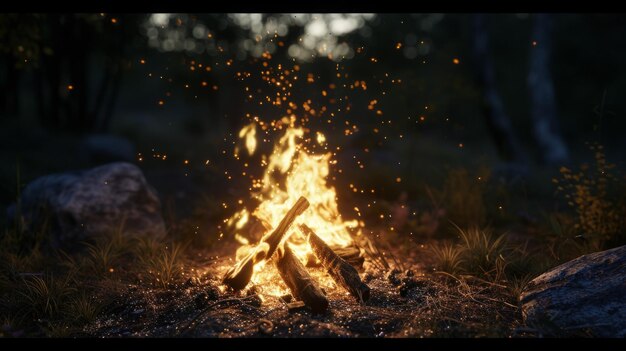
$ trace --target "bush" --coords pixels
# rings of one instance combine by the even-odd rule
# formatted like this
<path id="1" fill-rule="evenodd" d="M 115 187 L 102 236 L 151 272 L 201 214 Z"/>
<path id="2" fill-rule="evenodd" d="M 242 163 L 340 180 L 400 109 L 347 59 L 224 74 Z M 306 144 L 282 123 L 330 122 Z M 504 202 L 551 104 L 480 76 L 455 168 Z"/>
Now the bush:
<path id="1" fill-rule="evenodd" d="M 621 245 L 626 244 L 626 192 L 622 181 L 615 170 L 615 165 L 607 162 L 603 146 L 596 144 L 591 144 L 590 149 L 595 152 L 593 168 L 584 163 L 576 173 L 565 166 L 560 169 L 561 179 L 552 179 L 557 186 L 557 193 L 562 194 L 568 205 L 575 213 L 576 221 L 574 228 L 575 236 L 582 242 L 580 246 L 582 254 L 602 250 Z"/>

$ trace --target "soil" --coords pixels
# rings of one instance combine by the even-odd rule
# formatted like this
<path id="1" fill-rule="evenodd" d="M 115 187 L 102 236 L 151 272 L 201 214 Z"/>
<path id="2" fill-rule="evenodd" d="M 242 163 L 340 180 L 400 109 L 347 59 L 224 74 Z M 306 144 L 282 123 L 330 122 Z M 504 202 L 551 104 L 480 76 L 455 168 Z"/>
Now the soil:
<path id="1" fill-rule="evenodd" d="M 235 292 L 220 284 L 220 277 L 233 263 L 230 255 L 219 256 L 200 252 L 195 253 L 185 268 L 196 273 L 183 283 L 163 289 L 147 288 L 140 281 L 123 287 L 120 294 L 94 322 L 86 326 L 80 334 L 84 336 L 111 337 L 324 337 L 438 337 L 521 336 L 522 332 L 520 313 L 507 287 L 470 277 L 457 278 L 444 274 L 433 272 L 423 260 L 419 250 L 414 250 L 414 254 L 403 260 L 404 270 L 386 268 L 376 263 L 374 259 L 366 259 L 361 275 L 364 281 L 371 289 L 371 299 L 362 305 L 338 286 L 323 286 L 331 305 L 324 314 L 314 314 L 307 308 L 288 309 L 289 297 L 268 296 L 263 286 L 251 284 L 242 291 Z M 311 273 L 318 277 L 325 274 L 321 268 L 312 268 Z"/>

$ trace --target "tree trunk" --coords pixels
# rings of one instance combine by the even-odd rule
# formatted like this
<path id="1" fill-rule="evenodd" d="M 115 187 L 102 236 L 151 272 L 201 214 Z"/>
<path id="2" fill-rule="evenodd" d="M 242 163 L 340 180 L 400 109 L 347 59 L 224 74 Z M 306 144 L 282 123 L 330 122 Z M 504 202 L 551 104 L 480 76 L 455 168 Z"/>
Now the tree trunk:
<path id="1" fill-rule="evenodd" d="M 528 86 L 530 94 L 531 112 L 534 136 L 541 150 L 542 161 L 549 164 L 560 164 L 566 162 L 569 158 L 569 151 L 560 132 L 558 124 L 554 89 L 549 67 L 552 47 L 551 38 L 552 16 L 547 14 L 536 14 L 533 21 L 532 34 L 533 45 L 530 52 L 530 65 L 528 79 Z"/>
<path id="2" fill-rule="evenodd" d="M 483 92 L 483 105 L 485 117 L 488 128 L 492 135 L 499 155 L 504 161 L 515 163 L 523 165 L 527 164 L 528 158 L 514 132 L 509 116 L 506 114 L 503 103 L 497 89 L 494 65 L 492 58 L 489 52 L 490 48 L 489 37 L 485 21 L 485 16 L 477 13 L 474 17 L 473 29 L 474 43 L 474 55 L 476 70 L 476 79 Z"/>

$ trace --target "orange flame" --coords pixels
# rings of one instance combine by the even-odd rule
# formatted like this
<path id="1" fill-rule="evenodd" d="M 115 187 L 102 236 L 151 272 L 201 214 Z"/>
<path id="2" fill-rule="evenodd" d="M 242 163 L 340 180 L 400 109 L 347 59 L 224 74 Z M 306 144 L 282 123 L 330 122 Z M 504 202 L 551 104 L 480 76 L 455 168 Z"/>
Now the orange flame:
<path id="1" fill-rule="evenodd" d="M 281 220 L 300 196 L 307 197 L 311 207 L 298 217 L 287 234 L 289 237 L 288 241 L 295 254 L 305 263 L 310 250 L 305 237 L 296 229 L 298 223 L 305 223 L 311 228 L 329 245 L 348 246 L 353 242 L 349 229 L 355 229 L 356 235 L 360 235 L 359 228 L 364 225 L 356 220 L 345 221 L 339 213 L 335 188 L 327 183 L 331 153 L 321 154 L 309 154 L 300 146 L 304 133 L 304 129 L 291 125 L 277 142 L 271 155 L 263 160 L 268 164 L 262 179 L 253 183 L 253 187 L 257 190 L 252 196 L 259 201 L 259 205 L 252 211 L 252 215 L 273 228 L 277 226 Z M 250 216 L 248 209 L 243 209 L 230 218 L 228 224 L 239 229 L 243 228 Z M 238 259 L 246 254 L 249 247 L 244 235 L 236 233 L 235 238 L 243 245 L 237 253 Z M 266 274 L 255 274 L 252 281 L 258 284 L 275 276 Z M 251 126 L 246 126 L 239 135 L 249 137 Z M 322 133 L 317 133 L 317 140 L 320 144 L 326 141 Z M 256 273 L 262 272 L 263 265 L 255 266 Z M 280 293 L 277 289 L 272 295 Z"/>

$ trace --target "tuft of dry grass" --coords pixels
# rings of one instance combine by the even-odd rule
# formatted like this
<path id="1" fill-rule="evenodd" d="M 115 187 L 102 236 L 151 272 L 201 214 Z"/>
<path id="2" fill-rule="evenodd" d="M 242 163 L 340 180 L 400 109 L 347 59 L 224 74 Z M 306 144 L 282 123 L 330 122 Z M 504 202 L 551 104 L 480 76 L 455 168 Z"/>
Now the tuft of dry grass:
<path id="1" fill-rule="evenodd" d="M 520 296 L 524 289 L 533 278 L 532 275 L 526 275 L 519 278 L 512 279 L 509 283 L 508 288 L 511 295 L 513 303 L 518 303 Z"/>
<path id="2" fill-rule="evenodd" d="M 529 253 L 525 245 L 512 245 L 506 239 L 505 234 L 495 237 L 489 229 L 481 229 L 477 227 L 471 227 L 465 230 L 455 225 L 460 240 L 456 244 L 446 243 L 434 245 L 429 249 L 435 263 L 435 268 L 439 271 L 448 273 L 454 276 L 468 275 L 487 280 L 497 284 L 512 284 L 520 279 L 536 276 L 545 266 L 533 254 Z"/>
<path id="3" fill-rule="evenodd" d="M 460 245 L 462 250 L 462 257 L 464 261 L 463 269 L 470 274 L 487 275 L 491 273 L 498 273 L 498 269 L 502 269 L 502 262 L 498 267 L 498 260 L 504 260 L 503 255 L 506 251 L 506 242 L 504 234 L 494 238 L 489 229 L 481 229 L 477 227 L 471 227 L 465 230 L 455 225 L 461 239 Z"/>
<path id="4" fill-rule="evenodd" d="M 183 269 L 182 262 L 182 254 L 185 248 L 183 244 L 174 242 L 168 245 L 158 246 L 154 243 L 145 243 L 150 246 L 144 246 L 144 253 L 138 258 L 145 270 L 152 279 L 153 285 L 163 288 L 167 288 L 180 277 Z"/>
<path id="5" fill-rule="evenodd" d="M 458 245 L 454 245 L 449 243 L 445 243 L 438 245 L 433 245 L 430 247 L 430 251 L 434 257 L 436 264 L 436 268 L 441 271 L 449 273 L 453 275 L 460 271 L 463 260 L 463 251 Z"/>
<path id="6" fill-rule="evenodd" d="M 109 235 L 97 238 L 94 243 L 85 242 L 87 250 L 87 263 L 91 268 L 92 272 L 98 275 L 102 275 L 116 271 L 124 256 L 133 253 L 136 243 L 135 238 L 124 230 L 125 220 L 122 220 L 117 230 Z"/>
<path id="7" fill-rule="evenodd" d="M 56 279 L 50 274 L 42 277 L 35 275 L 23 278 L 23 284 L 19 287 L 18 294 L 23 298 L 22 304 L 27 313 L 37 318 L 42 317 L 55 317 L 59 312 L 61 308 L 65 303 L 70 295 L 76 291 L 76 287 L 72 283 L 72 277 L 66 276 Z"/>
<path id="8" fill-rule="evenodd" d="M 95 320 L 97 316 L 100 312 L 102 306 L 96 302 L 95 302 L 93 298 L 88 296 L 86 292 L 82 292 L 70 300 L 67 304 L 67 306 L 64 311 L 65 316 L 69 319 L 71 319 L 78 323 L 82 324 L 91 322 Z"/>

